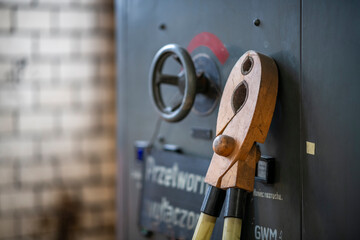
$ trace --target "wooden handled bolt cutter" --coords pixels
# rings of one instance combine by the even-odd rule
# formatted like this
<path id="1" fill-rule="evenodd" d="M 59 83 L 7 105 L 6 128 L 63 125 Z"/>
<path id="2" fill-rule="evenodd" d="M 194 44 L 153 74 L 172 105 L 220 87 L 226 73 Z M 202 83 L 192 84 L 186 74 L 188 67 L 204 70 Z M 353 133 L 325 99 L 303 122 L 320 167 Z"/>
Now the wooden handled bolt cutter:
<path id="1" fill-rule="evenodd" d="M 210 186 L 205 196 L 197 226 L 194 233 L 193 240 L 210 239 L 216 219 L 219 215 L 226 197 L 225 210 L 225 217 L 223 239 L 240 239 L 242 221 L 245 203 L 245 192 L 253 192 L 256 166 L 261 154 L 255 142 L 264 143 L 270 126 L 275 106 L 278 84 L 278 71 L 275 63 L 271 58 L 254 51 L 248 51 L 237 61 L 230 74 L 222 95 L 218 116 L 216 130 L 216 137 L 212 144 L 214 152 L 205 180 Z"/>

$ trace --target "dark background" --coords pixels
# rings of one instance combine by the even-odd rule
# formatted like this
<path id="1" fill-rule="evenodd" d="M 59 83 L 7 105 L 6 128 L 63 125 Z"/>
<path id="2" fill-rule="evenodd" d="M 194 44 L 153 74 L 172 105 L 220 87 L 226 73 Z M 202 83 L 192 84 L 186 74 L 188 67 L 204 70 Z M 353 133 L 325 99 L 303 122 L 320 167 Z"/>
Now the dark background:
<path id="1" fill-rule="evenodd" d="M 250 49 L 266 54 L 276 61 L 279 71 L 279 91 L 273 121 L 265 144 L 261 145 L 262 154 L 276 158 L 275 185 L 256 183 L 255 188 L 260 191 L 282 194 L 282 201 L 255 197 L 249 200 L 246 219 L 243 230 L 242 239 L 255 239 L 254 230 L 256 225 L 274 229 L 282 233 L 282 239 L 354 239 L 357 235 L 355 231 L 359 221 L 355 218 L 360 212 L 357 201 L 359 197 L 360 165 L 356 158 L 359 154 L 358 139 L 360 132 L 357 122 L 359 111 L 360 70 L 357 57 L 360 49 L 359 1 L 294 1 L 226 1 L 206 0 L 198 1 L 118 0 L 117 4 L 118 84 L 117 88 L 118 98 L 118 191 L 117 195 L 118 221 L 118 239 L 141 239 L 137 223 L 141 181 L 141 163 L 135 160 L 133 144 L 135 140 L 150 140 L 158 118 L 149 96 L 148 73 L 153 56 L 164 44 L 177 43 L 186 47 L 194 36 L 202 32 L 212 32 L 224 43 L 231 55 L 222 66 L 207 47 L 199 47 L 191 54 L 205 53 L 215 61 L 219 69 L 223 87 L 234 64 L 243 53 Z M 198 116 L 192 112 L 181 122 L 174 124 L 162 123 L 160 134 L 166 143 L 179 144 L 186 154 L 212 159 L 211 140 L 200 140 L 191 137 L 191 127 L 199 127 L 215 130 L 217 110 L 208 116 Z M 315 155 L 307 155 L 305 147 L 306 141 L 314 142 L 316 146 Z M 258 27 L 252 23 L 257 17 L 261 22 Z M 164 239 L 159 234 L 152 239 Z M 160 28 L 160 24 L 166 24 L 165 30 Z"/>

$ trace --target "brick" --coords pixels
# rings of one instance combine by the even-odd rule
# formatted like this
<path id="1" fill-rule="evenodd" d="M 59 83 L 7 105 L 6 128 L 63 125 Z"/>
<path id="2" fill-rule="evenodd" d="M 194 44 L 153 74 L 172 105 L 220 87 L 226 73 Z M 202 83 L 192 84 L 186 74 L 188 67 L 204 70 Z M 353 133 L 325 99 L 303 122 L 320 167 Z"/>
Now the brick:
<path id="1" fill-rule="evenodd" d="M 88 162 L 83 161 L 75 159 L 67 160 L 64 159 L 59 162 L 59 169 L 60 176 L 63 182 L 68 182 L 86 180 L 91 177 L 92 173 L 90 163 Z"/>
<path id="2" fill-rule="evenodd" d="M 114 179 L 115 181 L 116 167 L 115 160 L 115 156 L 112 156 L 113 158 L 106 161 L 101 161 L 100 165 L 101 164 L 100 168 L 102 177 L 105 178 L 110 179 Z"/>
<path id="3" fill-rule="evenodd" d="M 0 212 L 7 212 L 16 210 L 33 209 L 35 206 L 35 197 L 34 193 L 30 190 L 29 190 L 17 189 L 19 190 L 14 190 L 10 192 L 8 192 L 2 191 L 1 195 L 0 196 Z"/>
<path id="4" fill-rule="evenodd" d="M 107 226 L 114 226 L 116 222 L 116 212 L 115 208 L 109 208 L 111 209 L 107 209 L 102 212 L 103 216 L 104 225 Z"/>
<path id="5" fill-rule="evenodd" d="M 2 3 L 18 5 L 19 4 L 29 4 L 34 1 L 32 0 L 1 0 Z"/>
<path id="6" fill-rule="evenodd" d="M 41 153 L 42 155 L 47 157 L 60 156 L 64 157 L 75 153 L 75 150 L 79 148 L 79 144 L 76 143 L 72 138 L 64 136 L 59 136 L 55 138 L 52 138 L 41 141 Z"/>
<path id="7" fill-rule="evenodd" d="M 34 156 L 35 151 L 34 150 L 34 144 L 31 140 L 19 139 L 8 139 L 4 140 L 0 140 L 0 158 L 15 158 L 30 157 Z"/>
<path id="8" fill-rule="evenodd" d="M 111 61 L 112 62 L 105 61 L 107 62 L 100 62 L 99 67 L 99 77 L 102 78 L 106 79 L 110 79 L 114 81 L 115 81 L 116 73 L 116 68 L 115 63 Z"/>
<path id="9" fill-rule="evenodd" d="M 19 115 L 19 131 L 22 132 L 42 133 L 47 132 L 54 131 L 55 127 L 55 118 L 53 114 L 41 112 L 28 112 L 24 113 L 22 111 Z"/>
<path id="10" fill-rule="evenodd" d="M 22 165 L 20 168 L 20 179 L 21 183 L 25 185 L 28 184 L 49 183 L 53 182 L 54 176 L 54 171 L 53 166 L 48 163 L 39 163 L 41 164 L 31 165 Z"/>
<path id="11" fill-rule="evenodd" d="M 4 36 L 0 36 L 0 56 L 17 57 L 29 57 L 31 54 L 32 45 L 32 41 L 31 37 L 12 35 L 6 35 Z"/>
<path id="12" fill-rule="evenodd" d="M 15 235 L 16 235 L 15 224 L 15 222 L 13 218 L 5 217 L 1 217 L 0 220 L 0 239 L 12 237 Z"/>
<path id="13" fill-rule="evenodd" d="M 13 183 L 14 181 L 14 167 L 11 165 L 0 165 L 0 186 L 9 185 Z"/>
<path id="14" fill-rule="evenodd" d="M 86 204 L 91 204 L 89 205 L 96 204 L 100 204 L 109 202 L 114 201 L 115 197 L 115 190 L 106 186 L 85 186 L 83 190 L 83 202 Z"/>
<path id="15" fill-rule="evenodd" d="M 53 77 L 52 73 L 52 69 L 53 67 L 51 63 L 45 62 L 29 62 L 31 63 L 27 64 L 23 71 L 22 76 L 22 80 L 27 81 L 50 81 Z"/>
<path id="16" fill-rule="evenodd" d="M 11 26 L 11 10 L 7 9 L 0 9 L 0 30 L 10 30 Z"/>
<path id="17" fill-rule="evenodd" d="M 109 30 L 114 30 L 115 28 L 115 19 L 114 12 L 112 11 L 100 11 L 99 14 L 99 20 L 98 25 L 99 23 L 99 28 Z"/>
<path id="18" fill-rule="evenodd" d="M 58 0 L 38 0 L 36 1 L 40 4 L 52 4 L 59 5 L 73 3 L 79 0 L 61 0 L 61 2 Z"/>
<path id="19" fill-rule="evenodd" d="M 32 10 L 18 10 L 16 16 L 16 27 L 21 30 L 27 29 L 32 30 L 49 30 L 51 27 L 51 13 L 50 11 L 38 10 L 30 9 Z"/>
<path id="20" fill-rule="evenodd" d="M 78 191 L 70 190 L 69 189 L 65 190 L 64 188 L 43 188 L 41 192 L 39 193 L 42 207 L 49 209 L 54 209 L 59 208 L 59 207 L 63 202 L 64 197 L 73 201 L 77 201 L 79 198 L 79 193 Z"/>
<path id="21" fill-rule="evenodd" d="M 89 38 L 88 36 L 85 36 L 81 38 L 80 45 L 80 53 L 84 55 L 88 54 L 91 55 L 110 55 L 114 53 L 115 52 L 113 39 L 105 36 L 98 36 Z"/>
<path id="22" fill-rule="evenodd" d="M 60 70 L 59 76 L 61 80 L 76 80 L 89 81 L 89 79 L 92 79 L 96 77 L 96 68 L 93 62 L 87 61 L 73 61 L 69 62 L 65 62 L 60 64 Z"/>
<path id="23" fill-rule="evenodd" d="M 83 139 L 81 145 L 81 149 L 83 153 L 91 154 L 115 152 L 115 139 L 109 136 L 93 136 L 95 137 L 90 137 Z"/>
<path id="24" fill-rule="evenodd" d="M 77 0 L 81 2 L 81 4 L 86 5 L 101 5 L 105 6 L 103 5 L 113 4 L 113 1 L 111 0 Z"/>
<path id="25" fill-rule="evenodd" d="M 23 236 L 32 236 L 35 238 L 29 238 L 32 239 L 39 239 L 40 235 L 56 231 L 56 220 L 54 217 L 50 217 L 50 216 L 36 214 L 36 215 L 25 216 L 21 216 L 20 220 L 18 221 L 22 224 L 20 224 L 20 229 L 19 234 Z M 25 237 L 25 239 L 29 239 L 27 238 Z"/>
<path id="26" fill-rule="evenodd" d="M 116 123 L 116 116 L 114 111 L 110 111 L 112 112 L 106 112 L 101 115 L 101 123 L 103 128 L 110 129 L 114 129 L 115 131 Z"/>
<path id="27" fill-rule="evenodd" d="M 80 224 L 82 228 L 89 229 L 100 227 L 102 225 L 101 218 L 101 212 L 85 211 L 80 216 L 81 221 Z"/>
<path id="28" fill-rule="evenodd" d="M 99 232 L 85 232 L 77 239 L 82 240 L 100 240 L 98 239 L 105 240 L 114 240 L 115 238 L 115 234 L 113 231 L 112 233 L 103 231 Z"/>
<path id="29" fill-rule="evenodd" d="M 0 108 L 4 109 L 7 108 L 12 108 L 29 107 L 33 105 L 34 101 L 33 91 L 31 88 L 23 87 L 1 87 L 0 90 Z"/>
<path id="30" fill-rule="evenodd" d="M 62 195 L 62 191 L 58 189 L 50 188 L 45 188 L 39 193 L 40 195 L 41 203 L 42 207 L 47 208 L 54 208 L 59 202 L 59 200 Z"/>
<path id="31" fill-rule="evenodd" d="M 7 62 L 3 63 L 0 63 L 0 83 L 10 82 L 13 78 L 13 65 L 11 63 Z"/>
<path id="32" fill-rule="evenodd" d="M 96 112 L 80 111 L 72 112 L 65 112 L 61 117 L 61 126 L 64 130 L 73 132 L 80 131 L 84 131 L 93 129 L 98 125 L 99 125 L 98 117 Z"/>
<path id="33" fill-rule="evenodd" d="M 47 107 L 67 107 L 71 106 L 74 100 L 73 99 L 73 94 L 72 90 L 70 86 L 55 86 L 51 87 L 45 87 L 40 89 L 39 98 L 39 100 L 40 106 Z"/>
<path id="34" fill-rule="evenodd" d="M 9 133 L 14 132 L 14 127 L 15 129 L 14 122 L 14 118 L 12 114 L 0 114 L 0 133 Z"/>
<path id="35" fill-rule="evenodd" d="M 40 55 L 61 56 L 68 56 L 75 51 L 75 44 L 76 40 L 74 38 L 63 36 L 41 36 L 39 42 L 39 53 Z"/>
<path id="36" fill-rule="evenodd" d="M 70 10 L 72 11 L 61 11 L 59 15 L 59 26 L 61 29 L 76 30 L 90 30 L 95 28 L 97 19 L 96 12 L 92 10 L 84 10 L 80 11 L 80 10 L 76 11 Z"/>
<path id="37" fill-rule="evenodd" d="M 79 96 L 81 104 L 88 105 L 107 105 L 111 104 L 115 102 L 115 93 L 113 89 L 101 86 L 88 86 L 80 89 Z"/>

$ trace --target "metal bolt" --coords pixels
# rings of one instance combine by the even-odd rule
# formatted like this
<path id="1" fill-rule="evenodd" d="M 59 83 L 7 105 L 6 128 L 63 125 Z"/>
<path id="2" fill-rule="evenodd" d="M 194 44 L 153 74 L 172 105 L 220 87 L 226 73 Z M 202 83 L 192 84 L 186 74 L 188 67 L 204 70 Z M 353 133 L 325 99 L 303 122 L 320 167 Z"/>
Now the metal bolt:
<path id="1" fill-rule="evenodd" d="M 165 30 L 166 29 L 166 25 L 167 24 L 163 23 L 159 25 L 159 29 L 161 30 Z"/>
<path id="2" fill-rule="evenodd" d="M 158 138 L 158 142 L 162 144 L 166 143 L 165 142 L 165 138 L 163 136 L 159 136 Z"/>
<path id="3" fill-rule="evenodd" d="M 260 21 L 257 17 L 253 22 L 253 23 L 255 26 L 259 26 L 260 25 Z"/>

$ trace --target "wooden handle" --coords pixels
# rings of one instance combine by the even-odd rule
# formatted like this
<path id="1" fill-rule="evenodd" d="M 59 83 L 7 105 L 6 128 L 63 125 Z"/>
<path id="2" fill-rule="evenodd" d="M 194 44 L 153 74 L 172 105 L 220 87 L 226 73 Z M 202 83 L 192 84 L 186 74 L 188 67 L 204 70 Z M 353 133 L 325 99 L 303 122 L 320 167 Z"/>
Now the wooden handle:
<path id="1" fill-rule="evenodd" d="M 192 240 L 209 240 L 211 237 L 216 220 L 216 217 L 211 216 L 204 213 L 201 213 L 195 230 Z"/>
<path id="2" fill-rule="evenodd" d="M 214 141 L 213 147 L 215 152 L 212 158 L 205 180 L 205 182 L 213 186 L 224 189 L 235 187 L 249 191 L 253 191 L 255 174 L 256 162 L 258 160 L 256 150 L 254 146 L 256 142 L 264 143 L 270 126 L 275 107 L 278 84 L 278 74 L 276 64 L 271 58 L 254 51 L 248 51 L 240 58 L 233 68 L 230 74 L 224 89 L 220 104 L 217 122 L 216 132 L 217 136 Z"/>
<path id="3" fill-rule="evenodd" d="M 240 240 L 241 235 L 242 223 L 242 219 L 238 218 L 229 217 L 225 218 L 224 223 L 224 224 L 222 240 Z"/>

